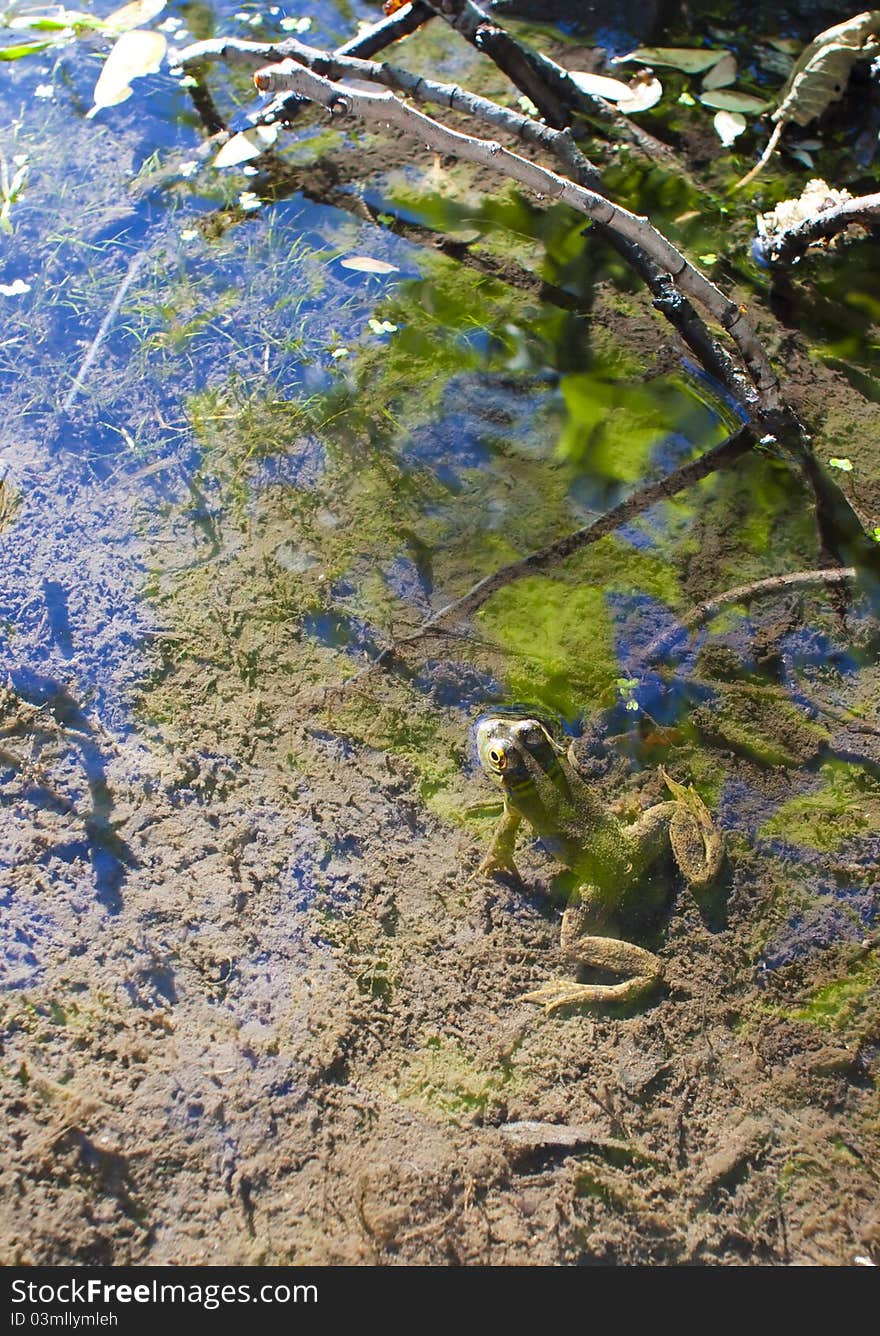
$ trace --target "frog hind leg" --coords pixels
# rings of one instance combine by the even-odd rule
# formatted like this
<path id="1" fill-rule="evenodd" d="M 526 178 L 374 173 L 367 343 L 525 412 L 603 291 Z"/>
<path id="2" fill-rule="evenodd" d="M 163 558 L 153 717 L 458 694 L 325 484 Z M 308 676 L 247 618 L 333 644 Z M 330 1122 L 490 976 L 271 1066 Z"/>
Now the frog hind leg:
<path id="1" fill-rule="evenodd" d="M 669 838 L 676 862 L 692 888 L 698 890 L 709 885 L 718 873 L 724 854 L 723 839 L 702 799 L 692 786 L 685 786 L 672 779 L 661 767 L 659 773 L 673 796 L 674 801 L 669 823 Z"/>
<path id="2" fill-rule="evenodd" d="M 569 905 L 563 916 L 560 945 L 564 955 L 577 964 L 631 975 L 617 984 L 582 984 L 567 980 L 552 981 L 525 995 L 523 999 L 543 1006 L 548 1013 L 562 1006 L 633 1001 L 648 991 L 662 976 L 662 964 L 657 956 L 641 947 L 623 940 L 590 934 L 589 927 L 596 927 L 596 913 L 590 902 L 599 895 L 595 887 L 581 887 L 579 894 L 579 903 Z"/>

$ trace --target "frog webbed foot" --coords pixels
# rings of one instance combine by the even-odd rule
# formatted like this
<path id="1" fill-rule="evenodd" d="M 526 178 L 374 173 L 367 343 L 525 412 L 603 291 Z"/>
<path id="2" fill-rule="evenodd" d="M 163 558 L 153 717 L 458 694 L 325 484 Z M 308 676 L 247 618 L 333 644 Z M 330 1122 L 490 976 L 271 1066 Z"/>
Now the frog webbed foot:
<path id="1" fill-rule="evenodd" d="M 580 903 L 570 905 L 564 912 L 560 943 L 563 954 L 577 964 L 631 976 L 615 984 L 582 984 L 567 980 L 554 980 L 524 995 L 524 1000 L 543 1005 L 548 1014 L 562 1006 L 633 1001 L 651 989 L 662 976 L 661 960 L 651 952 L 633 943 L 614 938 L 589 934 L 586 929 L 594 917 L 590 905 L 590 888 L 581 888 Z"/>
<path id="2" fill-rule="evenodd" d="M 659 773 L 673 796 L 674 802 L 668 829 L 669 839 L 677 865 L 693 888 L 698 890 L 710 884 L 719 870 L 723 856 L 723 839 L 701 797 L 691 786 L 685 786 L 672 779 L 661 766 Z"/>
<path id="3" fill-rule="evenodd" d="M 497 873 L 501 873 L 513 877 L 518 881 L 522 879 L 512 857 L 496 856 L 491 850 L 468 879 L 469 884 L 483 878 L 489 878 Z"/>

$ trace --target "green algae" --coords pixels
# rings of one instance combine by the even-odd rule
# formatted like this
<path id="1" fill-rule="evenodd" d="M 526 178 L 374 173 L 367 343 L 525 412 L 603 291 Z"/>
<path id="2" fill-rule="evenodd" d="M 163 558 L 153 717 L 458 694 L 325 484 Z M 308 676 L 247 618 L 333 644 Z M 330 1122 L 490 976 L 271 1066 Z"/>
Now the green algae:
<path id="1" fill-rule="evenodd" d="M 427 1039 L 417 1051 L 405 1056 L 402 1068 L 392 1076 L 394 1094 L 402 1103 L 424 1108 L 450 1119 L 467 1118 L 485 1114 L 491 1105 L 515 1091 L 518 1083 L 510 1065 L 485 1066 L 481 1064 L 458 1043 L 444 1036 L 435 1035 Z"/>
<path id="2" fill-rule="evenodd" d="M 614 536 L 599 541 L 565 566 L 565 573 L 557 576 L 535 576 L 516 581 L 496 593 L 477 616 L 481 626 L 510 657 L 506 677 L 511 697 L 540 703 L 570 719 L 614 702 L 621 669 L 614 647 L 614 623 L 607 604 L 608 593 L 646 593 L 673 605 L 677 600 L 677 580 L 673 567 L 652 553 L 630 548 Z"/>
<path id="3" fill-rule="evenodd" d="M 815 793 L 800 795 L 783 804 L 759 830 L 759 837 L 781 839 L 787 842 L 827 853 L 837 852 L 849 841 L 877 830 L 880 819 L 880 781 L 857 765 L 843 761 L 833 760 L 821 766 L 822 787 Z"/>
<path id="4" fill-rule="evenodd" d="M 790 1019 L 807 1022 L 823 1029 L 853 1033 L 872 1029 L 876 1022 L 876 992 L 880 978 L 880 967 L 873 957 L 865 956 L 853 964 L 843 977 L 818 987 L 811 992 L 803 1006 L 787 1013 Z"/>

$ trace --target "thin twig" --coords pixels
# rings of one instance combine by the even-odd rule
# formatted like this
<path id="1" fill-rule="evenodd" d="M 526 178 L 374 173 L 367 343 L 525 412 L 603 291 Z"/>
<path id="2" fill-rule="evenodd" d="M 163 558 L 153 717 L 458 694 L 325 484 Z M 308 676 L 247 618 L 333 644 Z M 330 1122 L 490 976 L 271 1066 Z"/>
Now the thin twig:
<path id="1" fill-rule="evenodd" d="M 324 78 L 288 59 L 258 71 L 253 78 L 259 90 L 274 92 L 293 90 L 327 107 L 334 114 L 394 125 L 438 152 L 456 156 L 507 175 L 539 196 L 561 200 L 644 250 L 687 296 L 701 304 L 726 329 L 738 348 L 754 382 L 763 408 L 769 411 L 778 405 L 778 380 L 743 308 L 731 301 L 687 260 L 647 219 L 634 214 L 595 192 L 524 158 L 494 141 L 488 141 L 454 131 L 406 104 L 390 92 L 379 94 L 357 90 Z"/>
<path id="2" fill-rule="evenodd" d="M 396 656 L 402 646 L 411 644 L 431 634 L 445 634 L 444 623 L 471 615 L 495 593 L 515 580 L 536 574 L 566 559 L 581 549 L 598 541 L 660 501 L 667 499 L 735 460 L 754 446 L 755 438 L 749 426 L 743 426 L 731 437 L 663 478 L 639 489 L 622 502 L 585 526 L 528 555 L 498 569 L 478 582 L 465 593 L 435 613 L 412 632 L 397 639 L 378 656 L 372 667 Z"/>
<path id="3" fill-rule="evenodd" d="M 68 413 L 82 388 L 100 347 L 107 335 L 129 288 L 146 257 L 146 253 L 142 251 L 132 257 L 125 275 L 86 354 L 70 389 L 62 404 L 62 412 Z"/>
<path id="4" fill-rule="evenodd" d="M 755 598 L 793 588 L 804 588 L 817 584 L 836 584 L 853 582 L 857 577 L 858 573 L 855 567 L 835 567 L 824 569 L 796 572 L 766 578 L 724 591 L 694 606 L 679 617 L 675 626 L 655 638 L 639 656 L 642 665 L 646 667 L 656 658 L 661 656 L 683 632 L 692 630 L 713 617 L 724 608 L 734 604 L 748 602 Z"/>

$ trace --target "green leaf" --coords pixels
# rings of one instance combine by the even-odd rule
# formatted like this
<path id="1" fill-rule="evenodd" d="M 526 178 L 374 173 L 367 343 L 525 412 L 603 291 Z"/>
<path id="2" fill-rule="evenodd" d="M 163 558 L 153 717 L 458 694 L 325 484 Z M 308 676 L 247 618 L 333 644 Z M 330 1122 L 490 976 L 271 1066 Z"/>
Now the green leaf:
<path id="1" fill-rule="evenodd" d="M 737 60 L 732 54 L 728 53 L 721 57 L 706 74 L 702 82 L 702 87 L 704 91 L 725 87 L 733 83 L 737 75 Z"/>
<path id="2" fill-rule="evenodd" d="M 713 67 L 726 53 L 722 50 L 708 50 L 704 48 L 684 48 L 640 47 L 626 56 L 616 58 L 613 63 L 630 63 L 635 62 L 652 66 L 664 66 L 677 69 L 688 73 L 698 73 Z"/>
<path id="3" fill-rule="evenodd" d="M 851 472 L 853 469 L 852 461 L 846 457 L 831 457 L 828 461 L 830 466 L 843 472 Z"/>
<path id="4" fill-rule="evenodd" d="M 42 51 L 55 44 L 51 41 L 36 42 L 11 46 L 0 47 L 0 61 L 13 61 Z"/>
<path id="5" fill-rule="evenodd" d="M 878 48 L 876 37 L 880 30 L 880 11 L 866 11 L 847 21 L 823 31 L 804 49 L 780 95 L 780 104 L 773 115 L 773 120 L 803 126 L 823 114 L 829 105 L 843 95 L 852 68 L 858 60 L 876 55 Z"/>
<path id="6" fill-rule="evenodd" d="M 747 93 L 729 89 L 717 89 L 704 92 L 699 95 L 699 101 L 705 106 L 724 111 L 746 113 L 757 113 L 764 110 L 769 104 L 766 100 Z"/>
<path id="7" fill-rule="evenodd" d="M 13 30 L 33 29 L 50 31 L 85 30 L 104 30 L 104 22 L 92 15 L 78 11 L 61 9 L 53 14 L 41 14 L 17 16 L 9 20 L 6 26 Z"/>

